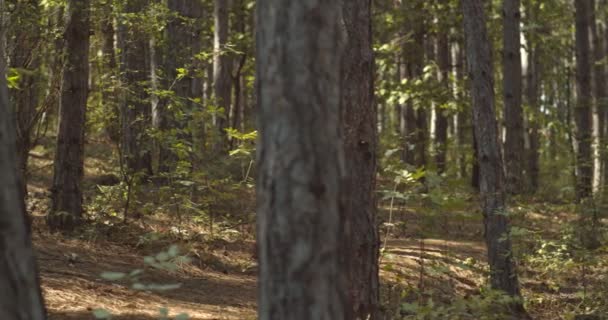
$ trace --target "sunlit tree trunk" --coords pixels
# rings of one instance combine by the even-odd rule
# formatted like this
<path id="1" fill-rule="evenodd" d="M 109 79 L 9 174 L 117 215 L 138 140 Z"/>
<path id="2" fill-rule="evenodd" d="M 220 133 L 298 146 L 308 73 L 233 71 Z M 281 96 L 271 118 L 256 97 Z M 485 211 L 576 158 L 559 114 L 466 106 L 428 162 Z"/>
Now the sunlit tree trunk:
<path id="1" fill-rule="evenodd" d="M 448 118 L 441 104 L 435 109 L 435 160 L 437 167 L 438 173 L 443 173 L 446 169 L 447 152 L 448 130 Z M 437 61 L 439 68 L 439 80 L 446 93 L 451 93 L 449 76 L 450 72 L 450 46 L 448 34 L 448 30 L 441 30 L 441 31 L 437 38 Z M 445 0 L 443 5 L 447 5 Z M 444 26 L 442 29 L 446 29 Z"/>
<path id="2" fill-rule="evenodd" d="M 26 219 L 25 207 L 18 170 L 16 151 L 16 133 L 10 110 L 6 76 L 7 69 L 5 52 L 6 34 L 5 35 L 7 25 L 4 0 L 0 0 L 0 145 L 0 173 L 2 177 L 0 183 L 0 319 L 39 320 L 47 319 L 40 290 L 35 258 L 31 243 L 29 225 Z"/>
<path id="3" fill-rule="evenodd" d="M 220 151 L 226 148 L 227 138 L 225 130 L 228 127 L 231 103 L 232 67 L 232 54 L 227 50 L 226 45 L 228 43 L 229 29 L 229 1 L 223 0 L 215 0 L 214 5 L 214 19 L 215 23 L 214 34 L 214 73 L 213 77 L 214 81 L 214 90 L 217 107 L 224 110 L 222 113 L 216 115 L 216 124 L 219 131 L 219 136 L 216 142 L 216 151 Z"/>
<path id="4" fill-rule="evenodd" d="M 606 53 L 603 41 L 603 34 L 604 30 L 601 23 L 596 23 L 595 4 L 596 1 L 592 0 L 591 5 L 591 32 L 593 47 L 593 74 L 595 98 L 595 102 L 593 106 L 592 116 L 593 126 L 593 157 L 594 161 L 593 188 L 594 193 L 599 192 L 603 184 L 602 177 L 602 160 L 605 156 L 601 150 L 606 148 L 601 145 L 603 140 L 602 133 L 604 124 L 603 117 L 606 107 L 606 86 L 605 63 Z M 601 5 L 597 9 L 603 8 Z"/>
<path id="5" fill-rule="evenodd" d="M 54 167 L 53 183 L 51 191 L 52 195 L 51 213 L 47 218 L 47 222 L 50 228 L 66 231 L 70 231 L 81 221 L 82 213 L 82 181 L 84 174 L 84 154 L 85 118 L 88 94 L 89 61 L 88 57 L 89 45 L 89 16 L 90 4 L 89 0 L 72 0 L 68 2 L 66 29 L 64 34 L 65 42 L 65 59 L 61 89 L 59 119 Z"/>
<path id="6" fill-rule="evenodd" d="M 592 108 L 593 100 L 591 83 L 592 61 L 590 45 L 591 0 L 575 0 L 576 18 L 575 28 L 576 30 L 576 62 L 577 100 L 574 113 L 576 128 L 576 181 L 576 194 L 579 201 L 592 196 L 593 164 L 592 153 Z"/>
<path id="7" fill-rule="evenodd" d="M 482 0 L 462 0 L 461 4 L 464 17 L 464 28 L 466 36 L 466 45 L 468 69 L 471 82 L 471 90 L 473 110 L 473 120 L 478 149 L 480 198 L 484 217 L 485 237 L 488 253 L 488 261 L 490 268 L 490 283 L 493 288 L 502 291 L 511 296 L 520 297 L 519 281 L 512 255 L 512 248 L 509 236 L 510 228 L 508 218 L 506 214 L 504 180 L 496 117 L 491 47 L 488 38 L 485 15 Z M 527 318 L 522 304 L 516 303 L 513 307 L 512 311 L 523 319 Z"/>
<path id="8" fill-rule="evenodd" d="M 354 319 L 350 315 L 351 305 L 347 303 L 346 275 L 341 256 L 343 233 L 343 219 L 341 209 L 341 186 L 344 175 L 343 143 L 339 137 L 341 44 L 344 40 L 340 1 L 300 0 L 296 1 L 260 0 L 257 4 L 257 44 L 258 118 L 260 135 L 257 188 L 258 216 L 257 229 L 259 266 L 259 289 L 258 316 L 260 320 L 280 319 L 287 320 L 308 319 L 329 320 Z"/>
<path id="9" fill-rule="evenodd" d="M 355 319 L 379 319 L 379 271 L 378 267 L 379 249 L 378 232 L 376 222 L 376 209 L 375 190 L 377 138 L 376 113 L 374 98 L 374 57 L 372 42 L 371 0 L 343 0 L 343 15 L 347 38 L 342 64 L 342 83 L 341 122 L 345 153 L 346 177 L 342 191 L 345 216 L 345 231 L 343 252 L 345 257 L 345 264 L 348 268 L 348 279 L 350 299 Z"/>
<path id="10" fill-rule="evenodd" d="M 512 194 L 516 194 L 523 191 L 523 175 L 525 154 L 524 143 L 523 112 L 521 103 L 522 101 L 522 71 L 520 33 L 520 23 L 521 17 L 519 0 L 503 0 L 503 81 L 504 103 L 504 112 L 506 135 L 504 147 L 504 155 L 506 170 L 506 191 Z"/>

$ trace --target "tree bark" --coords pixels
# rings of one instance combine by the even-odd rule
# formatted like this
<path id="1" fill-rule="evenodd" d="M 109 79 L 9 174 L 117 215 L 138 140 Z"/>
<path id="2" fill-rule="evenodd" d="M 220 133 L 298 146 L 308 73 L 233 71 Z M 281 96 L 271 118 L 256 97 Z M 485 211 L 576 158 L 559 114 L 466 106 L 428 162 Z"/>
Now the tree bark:
<path id="1" fill-rule="evenodd" d="M 592 70 L 591 65 L 592 60 L 590 46 L 591 0 L 575 0 L 576 18 L 575 24 L 576 54 L 576 62 L 577 100 L 574 114 L 575 118 L 576 130 L 575 138 L 576 142 L 576 195 L 579 202 L 587 198 L 592 196 L 593 164 L 592 153 L 592 116 L 591 112 L 593 101 L 591 82 L 591 74 Z"/>
<path id="2" fill-rule="evenodd" d="M 4 0 L 0 0 L 0 55 L 0 173 L 3 177 L 0 181 L 0 252 L 2 256 L 0 260 L 0 319 L 21 320 L 45 320 L 46 316 L 40 289 L 34 252 L 31 244 L 29 224 L 26 220 L 25 208 L 17 162 L 16 151 L 16 132 L 11 115 L 6 78 L 7 69 L 5 51 L 7 21 L 5 19 L 5 5 Z"/>
<path id="3" fill-rule="evenodd" d="M 377 115 L 374 100 L 374 57 L 372 42 L 371 0 L 343 0 L 343 15 L 347 38 L 342 64 L 342 82 L 341 121 L 344 143 L 346 176 L 343 186 L 342 193 L 345 216 L 345 227 L 344 246 L 345 264 L 348 268 L 348 277 L 350 305 L 352 305 L 355 319 L 379 319 L 379 270 L 378 266 L 379 250 L 379 242 L 376 221 L 376 201 L 375 197 L 377 133 L 376 119 Z"/>
<path id="4" fill-rule="evenodd" d="M 279 319 L 291 320 L 304 319 L 334 320 L 352 319 L 346 296 L 346 273 L 341 261 L 343 222 L 341 207 L 341 185 L 344 174 L 343 146 L 339 136 L 341 43 L 343 30 L 340 1 L 301 0 L 297 1 L 261 0 L 257 2 L 257 80 L 260 139 L 257 162 L 259 166 L 257 183 L 258 221 L 257 226 L 259 262 L 259 292 L 258 315 L 260 320 Z"/>
<path id="5" fill-rule="evenodd" d="M 539 51 L 536 43 L 530 43 L 528 51 L 527 87 L 526 94 L 528 103 L 530 107 L 532 115 L 528 122 L 528 133 L 529 139 L 528 162 L 526 171 L 529 181 L 529 192 L 533 193 L 537 191 L 539 184 L 540 162 L 539 164 L 540 152 L 540 107 L 539 103 L 541 80 L 541 67 L 539 59 Z"/>
<path id="6" fill-rule="evenodd" d="M 157 104 L 157 109 L 159 121 L 158 125 L 160 130 L 167 134 L 171 132 L 176 132 L 174 137 L 182 141 L 192 141 L 192 136 L 188 134 L 186 129 L 192 119 L 188 115 L 202 106 L 195 100 L 202 101 L 203 91 L 202 79 L 199 75 L 202 70 L 202 66 L 197 56 L 202 50 L 201 34 L 202 30 L 203 5 L 200 0 L 168 0 L 168 8 L 175 16 L 168 23 L 166 34 L 166 54 L 164 58 L 164 65 L 167 90 L 172 90 L 176 95 L 169 101 L 162 101 Z M 165 139 L 160 143 L 159 172 L 168 172 L 174 169 L 178 160 L 188 160 L 178 158 L 177 154 L 172 150 L 173 139 Z M 177 73 L 180 68 L 186 69 L 184 74 Z M 199 127 L 199 132 L 204 129 Z M 202 122 L 196 124 L 202 126 Z"/>
<path id="7" fill-rule="evenodd" d="M 151 107 L 148 100 L 149 96 L 146 90 L 146 84 L 148 80 L 148 69 L 146 61 L 148 43 L 146 33 L 140 28 L 123 20 L 119 24 L 118 32 L 121 64 L 120 64 L 123 83 L 127 88 L 124 94 L 120 109 L 121 137 L 121 149 L 123 161 L 127 172 L 131 174 L 138 172 L 148 175 L 152 175 L 151 150 L 150 140 L 146 131 L 151 124 Z M 128 14 L 137 14 L 142 12 L 147 4 L 147 0 L 127 0 L 123 11 Z"/>
<path id="8" fill-rule="evenodd" d="M 223 110 L 222 114 L 216 115 L 216 122 L 219 132 L 219 136 L 216 142 L 216 151 L 222 151 L 227 145 L 227 136 L 225 130 L 230 122 L 229 119 L 231 103 L 232 67 L 232 56 L 226 47 L 229 35 L 229 3 L 225 0 L 215 0 L 214 5 L 214 19 L 215 23 L 214 34 L 214 72 L 213 76 L 214 82 L 214 90 L 217 107 Z"/>
<path id="9" fill-rule="evenodd" d="M 448 118 L 440 105 L 435 108 L 435 160 L 437 167 L 438 174 L 444 173 L 446 169 L 448 132 Z M 449 77 L 450 71 L 450 46 L 448 34 L 448 30 L 442 30 L 437 39 L 437 61 L 439 69 L 439 80 L 446 93 L 450 93 L 450 81 Z M 448 5 L 444 1 L 444 5 Z"/>
<path id="10" fill-rule="evenodd" d="M 29 158 L 29 153 L 34 146 L 35 142 L 33 138 L 36 125 L 40 119 L 41 113 L 38 109 L 41 82 L 38 73 L 41 61 L 40 50 L 42 40 L 41 24 L 41 9 L 37 1 L 16 1 L 11 10 L 12 25 L 8 26 L 9 32 L 8 56 L 10 57 L 10 67 L 19 70 L 19 83 L 17 88 L 10 88 L 9 93 L 16 126 L 17 140 L 17 159 L 19 167 L 20 179 L 23 183 L 24 195 L 27 195 L 27 166 Z"/>
<path id="11" fill-rule="evenodd" d="M 506 189 L 509 194 L 517 194 L 523 191 L 523 175 L 525 154 L 522 101 L 522 71 L 520 33 L 520 22 L 521 18 L 520 7 L 520 0 L 503 0 L 503 75 L 504 109 L 506 136 L 504 147 L 504 155 L 506 170 Z"/>
<path id="12" fill-rule="evenodd" d="M 506 212 L 503 170 L 495 111 L 495 101 L 491 49 L 486 27 L 486 21 L 482 0 L 462 0 L 461 4 L 464 17 L 464 27 L 466 38 L 467 57 L 469 76 L 471 80 L 471 90 L 473 110 L 473 118 L 478 149 L 480 197 L 484 216 L 485 239 L 488 250 L 488 261 L 490 268 L 490 281 L 492 288 L 503 291 L 510 296 L 520 297 L 520 292 L 518 278 L 512 255 L 512 249 L 509 234 L 510 227 Z M 513 306 L 512 312 L 525 318 L 525 312 L 522 304 L 518 303 Z"/>
<path id="13" fill-rule="evenodd" d="M 602 167 L 602 160 L 605 156 L 602 151 L 602 141 L 604 141 L 602 136 L 603 118 L 603 113 L 606 108 L 606 87 L 605 62 L 606 54 L 603 42 L 603 29 L 602 24 L 596 22 L 595 5 L 595 1 L 591 0 L 591 32 L 593 47 L 593 72 L 595 100 L 593 107 L 593 158 L 594 162 L 593 185 L 593 192 L 598 193 L 603 186 Z"/>
<path id="14" fill-rule="evenodd" d="M 60 101 L 60 114 L 56 146 L 51 202 L 51 213 L 47 218 L 47 223 L 52 230 L 72 231 L 81 221 L 82 215 L 82 181 L 84 174 L 84 155 L 85 117 L 88 93 L 89 61 L 88 57 L 89 45 L 89 16 L 90 4 L 89 0 L 70 0 L 68 4 L 68 11 L 66 27 L 64 35 L 66 47 L 66 59 L 64 65 Z"/>

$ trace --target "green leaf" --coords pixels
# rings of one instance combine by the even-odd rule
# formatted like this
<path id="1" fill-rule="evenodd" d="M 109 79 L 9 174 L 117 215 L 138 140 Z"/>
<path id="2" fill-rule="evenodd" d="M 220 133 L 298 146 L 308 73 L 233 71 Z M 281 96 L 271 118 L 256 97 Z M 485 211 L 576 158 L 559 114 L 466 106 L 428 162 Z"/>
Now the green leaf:
<path id="1" fill-rule="evenodd" d="M 111 281 L 117 281 L 122 279 L 126 277 L 126 274 L 121 272 L 103 272 L 101 275 L 102 278 Z"/>
<path id="2" fill-rule="evenodd" d="M 111 319 L 111 313 L 104 309 L 94 309 L 92 312 L 96 320 L 97 319 Z"/>
<path id="3" fill-rule="evenodd" d="M 175 318 L 175 320 L 187 320 L 189 319 L 189 315 L 185 313 L 182 313 L 178 314 Z"/>
<path id="4" fill-rule="evenodd" d="M 176 245 L 171 245 L 168 250 L 168 253 L 170 257 L 174 257 L 178 256 L 179 252 L 179 247 Z"/>
<path id="5" fill-rule="evenodd" d="M 166 252 L 161 252 L 156 255 L 156 260 L 160 261 L 161 262 L 169 260 L 170 258 L 169 254 Z"/>

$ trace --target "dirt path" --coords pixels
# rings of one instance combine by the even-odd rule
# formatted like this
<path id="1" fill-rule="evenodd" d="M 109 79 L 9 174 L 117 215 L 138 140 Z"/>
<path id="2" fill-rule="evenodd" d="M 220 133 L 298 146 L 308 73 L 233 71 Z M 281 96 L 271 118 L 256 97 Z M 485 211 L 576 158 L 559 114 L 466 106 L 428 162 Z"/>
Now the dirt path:
<path id="1" fill-rule="evenodd" d="M 65 240 L 57 237 L 36 235 L 34 240 L 38 251 L 43 291 L 51 319 L 93 319 L 92 309 L 102 308 L 111 312 L 114 319 L 158 319 L 160 308 L 168 308 L 173 316 L 184 311 L 193 319 L 255 319 L 255 276 L 250 273 L 219 272 L 203 266 L 203 270 L 190 264 L 173 273 L 148 269 L 142 282 L 148 281 L 163 284 L 181 283 L 181 287 L 175 290 L 156 292 L 139 291 L 131 289 L 129 283 L 114 283 L 103 279 L 99 276 L 104 271 L 127 272 L 143 267 L 143 255 L 129 248 L 109 243 L 99 244 L 86 243 L 80 240 Z"/>

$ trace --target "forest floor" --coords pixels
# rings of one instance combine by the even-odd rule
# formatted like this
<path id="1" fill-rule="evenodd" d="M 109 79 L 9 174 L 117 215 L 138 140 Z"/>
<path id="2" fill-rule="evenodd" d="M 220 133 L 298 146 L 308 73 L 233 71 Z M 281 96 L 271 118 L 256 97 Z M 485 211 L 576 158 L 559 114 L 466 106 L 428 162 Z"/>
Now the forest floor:
<path id="1" fill-rule="evenodd" d="M 251 225 L 226 234 L 213 237 L 184 237 L 174 234 L 173 221 L 161 214 L 141 217 L 127 224 L 96 224 L 73 238 L 49 233 L 44 224 L 48 203 L 52 156 L 42 152 L 34 153 L 30 170 L 28 208 L 32 215 L 33 240 L 37 251 L 43 291 L 50 319 L 94 319 L 93 310 L 104 309 L 113 315 L 112 319 L 158 319 L 162 308 L 167 308 L 171 317 L 186 312 L 192 319 L 256 319 L 256 276 L 255 251 Z M 417 205 L 383 210 L 381 271 L 382 283 L 381 298 L 389 319 L 397 319 L 396 314 L 403 303 L 452 303 L 469 300 L 478 294 L 488 275 L 481 219 L 476 198 L 463 194 L 464 200 L 448 209 L 437 208 L 421 200 Z M 529 311 L 535 319 L 551 320 L 566 319 L 594 303 L 592 295 L 580 296 L 606 285 L 607 253 L 600 250 L 593 255 L 600 262 L 593 264 L 580 264 L 561 257 L 534 259 L 539 248 L 562 245 L 563 225 L 576 219 L 571 206 L 548 204 L 528 198 L 513 209 L 517 213 L 514 219 L 520 236 L 514 235 L 514 251 L 527 253 L 519 262 L 523 291 Z M 160 270 L 146 266 L 145 260 L 168 248 L 175 243 L 190 261 L 177 263 L 174 271 Z M 175 290 L 133 290 L 134 281 L 110 281 L 100 275 L 105 272 L 130 272 L 138 269 L 145 270 L 137 283 L 181 284 Z M 103 160 L 90 157 L 86 161 L 85 180 L 91 181 L 104 172 Z M 192 221 L 181 224 L 184 234 L 203 234 L 210 231 Z M 87 200 L 96 192 L 94 184 L 88 183 Z M 253 201 L 251 193 L 246 199 Z"/>

